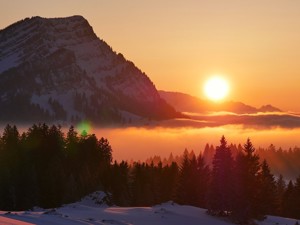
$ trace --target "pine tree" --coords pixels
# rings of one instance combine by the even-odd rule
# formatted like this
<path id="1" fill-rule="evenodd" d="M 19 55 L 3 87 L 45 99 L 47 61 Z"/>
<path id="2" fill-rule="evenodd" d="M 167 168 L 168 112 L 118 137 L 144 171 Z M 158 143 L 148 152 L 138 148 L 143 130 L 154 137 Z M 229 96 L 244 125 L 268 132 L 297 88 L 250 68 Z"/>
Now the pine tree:
<path id="1" fill-rule="evenodd" d="M 190 201 L 194 199 L 190 197 L 191 195 L 191 184 L 192 186 L 195 184 L 190 182 L 192 181 L 193 183 L 193 179 L 191 176 L 191 169 L 192 167 L 191 162 L 189 159 L 189 154 L 186 148 L 183 155 L 183 160 L 179 170 L 179 174 L 178 179 L 176 191 L 176 202 L 180 204 L 191 204 L 191 202 Z"/>
<path id="2" fill-rule="evenodd" d="M 119 165 L 116 161 L 112 166 L 110 172 L 110 178 L 109 187 L 106 187 L 106 190 L 110 192 L 112 195 L 112 202 L 117 205 L 120 206 L 127 206 L 130 204 L 130 200 L 129 181 L 129 167 L 127 163 L 127 162 L 122 161 Z"/>
<path id="3" fill-rule="evenodd" d="M 295 216 L 294 218 L 300 219 L 300 176 L 298 176 L 295 183 L 294 193 L 295 209 Z"/>
<path id="4" fill-rule="evenodd" d="M 295 189 L 294 185 L 292 181 L 289 181 L 289 182 L 285 191 L 283 198 L 283 215 L 286 217 L 292 218 L 296 216 L 296 205 L 297 205 L 295 197 Z"/>
<path id="5" fill-rule="evenodd" d="M 276 191 L 275 193 L 276 187 L 274 175 L 271 172 L 268 164 L 266 160 L 264 160 L 261 166 L 261 171 L 259 175 L 259 191 L 258 195 L 259 203 L 257 207 L 258 213 L 263 217 L 261 217 L 262 219 L 265 215 L 274 213 L 275 204 L 276 196 Z"/>
<path id="6" fill-rule="evenodd" d="M 259 160 L 259 156 L 255 154 L 255 150 L 249 138 L 244 145 L 243 152 L 239 152 L 236 157 L 236 160 L 234 170 L 234 194 L 235 192 L 234 205 L 233 215 L 236 221 L 245 223 L 252 219 L 256 218 L 258 216 L 256 210 L 258 204 L 258 194 L 259 176 L 258 178 L 260 167 Z"/>
<path id="7" fill-rule="evenodd" d="M 276 207 L 275 211 L 276 215 L 283 216 L 283 203 L 284 195 L 286 188 L 286 184 L 282 175 L 280 174 L 279 178 L 276 181 L 276 202 L 275 200 Z"/>
<path id="8" fill-rule="evenodd" d="M 183 158 L 183 161 L 179 171 L 177 186 L 176 193 L 176 201 L 180 204 L 186 204 L 201 207 L 206 207 L 207 184 L 209 180 L 209 167 L 205 164 L 204 159 L 201 154 L 197 158 L 193 152 L 189 153 L 185 150 Z"/>
<path id="9" fill-rule="evenodd" d="M 197 205 L 195 205 L 202 208 L 206 208 L 207 206 L 207 202 L 208 186 L 210 179 L 210 170 L 208 165 L 206 165 L 204 158 L 201 153 L 200 153 L 198 157 L 197 158 L 197 174 L 196 178 L 197 186 Z"/>
<path id="10" fill-rule="evenodd" d="M 211 146 L 213 145 L 209 146 L 208 142 L 205 146 L 205 148 L 203 152 L 203 156 L 207 165 L 212 166 L 213 156 L 214 158 L 215 150 L 213 146 Z"/>
<path id="11" fill-rule="evenodd" d="M 34 206 L 49 207 L 56 207 L 64 203 L 77 200 L 88 193 L 99 190 L 102 180 L 99 174 L 103 173 L 103 166 L 109 169 L 111 160 L 111 148 L 108 141 L 103 138 L 98 140 L 95 135 L 89 135 L 78 137 L 72 126 L 65 138 L 60 126 L 49 126 L 45 124 L 38 124 L 31 127 L 21 135 L 19 133 L 16 127 L 8 125 L 4 130 L 3 134 L 0 138 L 0 209 L 5 210 L 21 210 L 28 209 Z"/>
<path id="12" fill-rule="evenodd" d="M 233 173 L 232 175 L 233 169 L 233 160 L 231 152 L 227 144 L 227 141 L 223 135 L 220 141 L 220 145 L 216 147 L 216 152 L 213 159 L 213 165 L 209 197 L 209 213 L 214 214 L 227 215 L 231 212 L 232 208 L 233 192 Z"/>
<path id="13" fill-rule="evenodd" d="M 0 164 L 1 162 L 0 169 L 0 186 L 1 184 L 0 190 L 1 204 L 3 205 L 2 209 L 11 210 L 16 209 L 18 205 L 17 194 L 18 190 L 19 180 L 20 179 L 19 174 L 21 170 L 20 165 L 21 161 L 20 142 L 20 136 L 16 126 L 7 125 L 4 130 L 1 140 L 1 147 L 0 151 L 1 153 Z"/>
<path id="14" fill-rule="evenodd" d="M 162 202 L 165 202 L 173 200 L 174 202 L 176 199 L 176 190 L 178 178 L 179 170 L 178 166 L 176 162 L 173 162 L 169 165 L 171 166 L 167 165 L 164 167 L 163 167 L 161 179 L 160 177 L 161 191 Z"/>
<path id="15" fill-rule="evenodd" d="M 82 188 L 80 183 L 76 182 L 76 178 L 80 173 L 80 169 L 82 165 L 83 161 L 80 159 L 79 152 L 79 139 L 78 134 L 75 130 L 73 126 L 71 126 L 68 131 L 66 136 L 65 145 L 65 152 L 66 158 L 64 163 L 65 165 L 66 178 L 65 185 L 66 194 L 64 196 L 64 200 L 72 202 L 77 200 L 78 196 L 80 196 L 81 190 Z"/>
<path id="16" fill-rule="evenodd" d="M 148 178 L 146 172 L 145 174 L 146 166 L 143 162 L 143 164 L 139 163 L 135 163 L 133 166 L 131 176 L 131 182 L 130 187 L 132 195 L 131 204 L 133 206 L 146 206 L 149 200 L 150 193 L 150 189 L 148 184 L 147 181 Z"/>

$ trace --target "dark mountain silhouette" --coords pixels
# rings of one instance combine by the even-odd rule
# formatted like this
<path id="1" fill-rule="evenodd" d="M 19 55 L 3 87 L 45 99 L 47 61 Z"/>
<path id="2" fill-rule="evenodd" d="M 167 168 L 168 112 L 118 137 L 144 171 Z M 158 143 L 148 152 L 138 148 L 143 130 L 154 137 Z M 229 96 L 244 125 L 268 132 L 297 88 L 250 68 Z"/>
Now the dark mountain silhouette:
<path id="1" fill-rule="evenodd" d="M 178 92 L 159 91 L 160 96 L 168 103 L 174 107 L 177 111 L 184 112 L 206 113 L 209 112 L 222 112 L 220 111 L 231 112 L 241 114 L 246 113 L 269 112 L 281 112 L 281 110 L 271 105 L 264 105 L 258 109 L 252 106 L 250 106 L 240 102 L 228 101 L 229 102 L 216 103 L 206 100 L 201 99 L 190 95 Z"/>
<path id="2" fill-rule="evenodd" d="M 162 119 L 173 118 L 179 115 L 175 110 L 160 97 L 154 85 L 147 75 L 140 70 L 131 62 L 125 59 L 122 54 L 114 52 L 110 46 L 96 36 L 87 20 L 80 16 L 74 16 L 66 18 L 57 18 L 49 19 L 38 17 L 27 18 L 11 25 L 0 31 L 0 121 L 24 121 L 29 122 L 37 120 L 48 121 L 76 121 L 87 119 L 99 123 L 125 123 L 145 118 L 150 119 Z"/>

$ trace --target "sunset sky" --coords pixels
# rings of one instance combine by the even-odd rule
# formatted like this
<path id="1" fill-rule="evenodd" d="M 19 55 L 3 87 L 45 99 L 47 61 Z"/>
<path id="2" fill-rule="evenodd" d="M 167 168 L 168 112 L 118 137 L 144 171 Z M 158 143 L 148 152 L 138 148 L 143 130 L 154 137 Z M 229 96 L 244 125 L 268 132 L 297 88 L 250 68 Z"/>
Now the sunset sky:
<path id="1" fill-rule="evenodd" d="M 56 0 L 49 1 L 33 0 L 22 1 L 12 0 L 1 0 L 0 15 L 0 30 L 8 25 L 26 17 L 36 16 L 49 17 L 65 17 L 73 15 L 82 15 L 88 20 L 98 37 L 105 40 L 115 51 L 120 52 L 128 59 L 132 61 L 149 76 L 158 89 L 183 92 L 204 98 L 203 87 L 205 80 L 216 74 L 223 76 L 230 83 L 231 89 L 227 100 L 241 101 L 257 107 L 264 104 L 272 104 L 284 110 L 296 111 L 300 112 L 299 98 L 300 94 L 300 1 L 294 0 L 253 0 L 249 1 L 233 0 L 188 0 L 184 1 L 170 0 L 154 0 L 150 1 L 132 0 L 128 1 L 114 0 L 66 0 L 62 1 Z"/>

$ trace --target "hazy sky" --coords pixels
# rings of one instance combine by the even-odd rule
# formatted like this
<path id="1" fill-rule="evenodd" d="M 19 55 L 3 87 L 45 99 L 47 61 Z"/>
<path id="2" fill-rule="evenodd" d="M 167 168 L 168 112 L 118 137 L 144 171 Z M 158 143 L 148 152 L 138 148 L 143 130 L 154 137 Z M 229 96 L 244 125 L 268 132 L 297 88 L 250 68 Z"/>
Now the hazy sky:
<path id="1" fill-rule="evenodd" d="M 215 74 L 223 74 L 231 84 L 231 93 L 228 99 L 240 101 L 256 106 L 270 103 L 285 110 L 300 111 L 300 0 L 184 0 L 153 0 L 149 1 L 135 0 L 53 0 L 49 1 L 41 0 L 0 0 L 0 25 L 1 29 L 12 23 L 24 18 L 38 15 L 44 17 L 64 17 L 74 15 L 83 15 L 89 22 L 98 36 L 112 46 L 115 51 L 120 52 L 128 59 L 134 62 L 140 69 L 146 73 L 159 89 L 185 92 L 196 96 L 203 97 L 202 87 L 205 80 Z"/>

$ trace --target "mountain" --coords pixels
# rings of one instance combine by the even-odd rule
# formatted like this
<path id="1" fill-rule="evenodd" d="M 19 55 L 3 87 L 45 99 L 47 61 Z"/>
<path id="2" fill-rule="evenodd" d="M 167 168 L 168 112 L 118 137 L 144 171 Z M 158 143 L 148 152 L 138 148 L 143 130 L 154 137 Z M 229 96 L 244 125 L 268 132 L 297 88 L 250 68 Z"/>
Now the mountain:
<path id="1" fill-rule="evenodd" d="M 73 16 L 65 18 L 53 18 L 49 19 L 38 17 L 27 18 L 15 23 L 0 31 L 0 121 L 22 121 L 26 122 L 39 121 L 70 121 L 74 122 L 86 119 L 98 123 L 126 123 L 139 118 L 156 119 L 162 119 L 173 118 L 179 115 L 174 109 L 162 99 L 149 77 L 139 69 L 131 62 L 125 59 L 122 54 L 114 52 L 110 46 L 97 37 L 87 20 L 81 16 Z"/>
<path id="2" fill-rule="evenodd" d="M 230 112 L 240 114 L 247 113 L 270 112 L 281 112 L 281 110 L 271 105 L 264 105 L 258 109 L 240 102 L 228 101 L 230 102 L 215 103 L 205 100 L 186 94 L 178 92 L 159 91 L 160 96 L 168 103 L 174 107 L 177 111 L 184 112 L 206 113 L 209 112 Z"/>
<path id="3" fill-rule="evenodd" d="M 280 109 L 273 106 L 269 104 L 268 105 L 264 105 L 259 108 L 258 111 L 261 112 L 282 112 Z"/>

